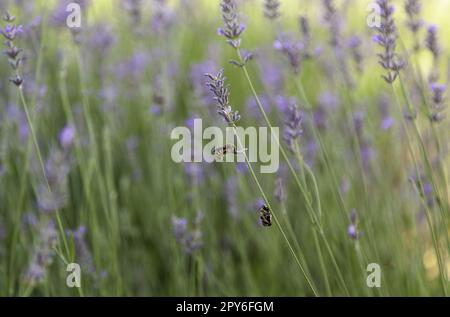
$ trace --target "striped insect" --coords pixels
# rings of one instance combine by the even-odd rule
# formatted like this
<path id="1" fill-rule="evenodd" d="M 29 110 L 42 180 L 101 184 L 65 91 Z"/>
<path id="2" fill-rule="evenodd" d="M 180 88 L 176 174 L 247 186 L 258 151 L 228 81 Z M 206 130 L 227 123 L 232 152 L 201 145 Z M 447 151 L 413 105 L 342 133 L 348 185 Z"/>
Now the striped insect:
<path id="1" fill-rule="evenodd" d="M 263 226 L 267 227 L 272 225 L 272 216 L 270 208 L 265 204 L 259 210 L 261 222 Z"/>
<path id="2" fill-rule="evenodd" d="M 224 155 L 231 154 L 236 155 L 245 151 L 245 149 L 243 150 L 237 150 L 236 146 L 235 146 L 231 144 L 227 144 L 221 147 L 214 147 L 212 151 L 212 154 L 215 155 L 216 159 L 219 160 L 224 160 L 222 159 L 226 156 Z"/>

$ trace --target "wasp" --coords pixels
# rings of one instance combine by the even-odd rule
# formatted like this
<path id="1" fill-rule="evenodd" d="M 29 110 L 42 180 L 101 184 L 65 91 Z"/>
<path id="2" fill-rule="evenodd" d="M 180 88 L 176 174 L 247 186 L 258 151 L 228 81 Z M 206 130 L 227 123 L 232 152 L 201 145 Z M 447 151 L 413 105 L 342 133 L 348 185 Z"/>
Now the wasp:
<path id="1" fill-rule="evenodd" d="M 267 227 L 272 225 L 272 215 L 269 207 L 265 204 L 259 210 L 261 222 L 262 222 L 263 226 Z"/>

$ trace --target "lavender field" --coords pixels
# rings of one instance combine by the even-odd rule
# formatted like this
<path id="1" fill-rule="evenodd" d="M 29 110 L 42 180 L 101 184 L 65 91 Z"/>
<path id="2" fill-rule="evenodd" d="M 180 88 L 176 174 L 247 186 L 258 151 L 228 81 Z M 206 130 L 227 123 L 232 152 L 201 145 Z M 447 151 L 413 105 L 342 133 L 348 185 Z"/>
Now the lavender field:
<path id="1" fill-rule="evenodd" d="M 1 0 L 0 113 L 0 296 L 448 296 L 450 289 L 450 124 L 447 93 L 450 79 L 449 0 L 436 0 Z M 237 145 L 221 143 L 210 151 L 217 158 L 242 156 L 242 162 L 179 162 L 173 158 L 173 131 L 183 127 L 194 133 L 199 118 L 205 127 L 234 131 Z M 279 160 L 274 172 L 262 172 L 263 160 L 252 161 L 248 142 L 235 133 L 241 127 L 265 128 L 276 141 L 271 147 Z"/>

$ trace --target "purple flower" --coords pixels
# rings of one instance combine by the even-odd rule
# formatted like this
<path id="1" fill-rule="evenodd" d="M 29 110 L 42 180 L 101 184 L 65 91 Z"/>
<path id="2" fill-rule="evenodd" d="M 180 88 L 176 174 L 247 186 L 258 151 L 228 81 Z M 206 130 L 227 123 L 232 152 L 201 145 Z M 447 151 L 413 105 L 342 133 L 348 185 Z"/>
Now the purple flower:
<path id="1" fill-rule="evenodd" d="M 55 254 L 54 249 L 57 243 L 57 234 L 55 225 L 53 221 L 51 221 L 46 224 L 42 225 L 40 229 L 38 241 L 35 248 L 32 260 L 24 276 L 26 281 L 32 285 L 39 283 L 45 278 L 47 268 L 52 264 Z"/>
<path id="2" fill-rule="evenodd" d="M 299 74 L 301 69 L 301 63 L 304 51 L 304 44 L 301 42 L 294 42 L 287 39 L 285 35 L 284 37 L 279 39 L 275 41 L 273 45 L 275 49 L 283 53 L 287 58 L 290 66 L 292 70 L 295 74 Z"/>
<path id="3" fill-rule="evenodd" d="M 324 9 L 325 14 L 324 15 L 324 22 L 328 25 L 330 33 L 331 38 L 330 39 L 330 45 L 335 49 L 339 48 L 342 44 L 342 20 L 337 11 L 334 4 L 334 0 L 322 0 L 322 5 Z"/>
<path id="4" fill-rule="evenodd" d="M 203 246 L 201 227 L 200 227 L 204 216 L 202 212 L 197 212 L 196 218 L 192 222 L 191 226 L 186 218 L 180 218 L 176 216 L 172 216 L 172 227 L 174 236 L 178 244 L 182 247 L 184 252 L 189 255 L 193 253 L 197 250 Z"/>
<path id="5" fill-rule="evenodd" d="M 362 112 L 355 112 L 353 116 L 353 120 L 356 132 L 357 137 L 359 142 L 360 151 L 360 155 L 363 167 L 368 170 L 371 161 L 374 155 L 374 151 L 364 134 L 364 124 L 365 114 Z"/>
<path id="6" fill-rule="evenodd" d="M 161 33 L 167 31 L 176 19 L 176 17 L 174 13 L 169 7 L 166 0 L 156 0 L 154 2 L 151 25 L 152 29 L 155 33 Z"/>
<path id="7" fill-rule="evenodd" d="M 428 50 L 432 53 L 434 58 L 438 59 L 441 53 L 441 50 L 439 42 L 437 32 L 438 34 L 438 27 L 435 25 L 431 25 L 428 29 L 425 43 Z"/>
<path id="8" fill-rule="evenodd" d="M 16 36 L 24 33 L 23 26 L 21 25 L 11 25 L 7 24 L 3 31 L 0 28 L 0 34 L 2 34 L 6 40 L 11 42 L 15 40 Z"/>
<path id="9" fill-rule="evenodd" d="M 283 177 L 279 176 L 276 179 L 275 183 L 275 187 L 274 196 L 276 200 L 280 203 L 285 203 L 286 197 L 285 186 Z"/>
<path id="10" fill-rule="evenodd" d="M 284 78 L 283 74 L 282 69 L 279 65 L 272 63 L 266 58 L 263 58 L 259 64 L 260 74 L 261 72 L 261 78 L 263 82 L 267 89 L 270 89 L 270 92 L 274 94 L 281 94 L 283 90 L 284 84 Z"/>
<path id="11" fill-rule="evenodd" d="M 441 84 L 433 83 L 430 86 L 431 91 L 432 95 L 432 100 L 433 104 L 431 106 L 430 120 L 433 122 L 439 122 L 443 120 L 444 116 L 443 111 L 445 110 L 446 106 L 446 100 L 445 96 L 446 90 L 446 86 Z"/>
<path id="12" fill-rule="evenodd" d="M 394 124 L 395 123 L 395 119 L 390 115 L 389 106 L 390 108 L 390 102 L 389 97 L 384 94 L 380 97 L 378 106 L 381 117 L 381 118 L 380 128 L 385 131 L 390 129 Z"/>
<path id="13" fill-rule="evenodd" d="M 225 84 L 226 77 L 222 76 L 224 71 L 222 68 L 216 75 L 206 74 L 210 81 L 207 84 L 213 94 L 216 101 L 218 105 L 218 114 L 223 117 L 225 121 L 229 124 L 234 124 L 241 118 L 237 111 L 233 111 L 231 106 L 229 104 L 229 86 Z"/>
<path id="14" fill-rule="evenodd" d="M 115 43 L 116 39 L 114 34 L 107 25 L 103 24 L 99 24 L 94 27 L 92 31 L 92 35 L 89 37 L 88 42 L 90 48 L 96 49 L 100 52 L 102 56 L 105 56 L 113 44 Z"/>
<path id="15" fill-rule="evenodd" d="M 353 59 L 359 72 L 362 72 L 363 66 L 363 56 L 361 50 L 362 43 L 361 39 L 357 36 L 355 35 L 350 38 L 348 42 L 348 46 L 350 49 L 352 56 Z"/>
<path id="16" fill-rule="evenodd" d="M 271 20 L 274 20 L 280 16 L 279 8 L 280 4 L 280 1 L 276 0 L 264 0 L 264 16 Z"/>
<path id="17" fill-rule="evenodd" d="M 357 227 L 357 217 L 356 210 L 354 209 L 352 209 L 350 217 L 351 222 L 349 226 L 348 225 L 347 233 L 349 237 L 355 240 L 358 239 L 359 235 L 359 233 Z"/>
<path id="18" fill-rule="evenodd" d="M 234 218 L 237 218 L 239 215 L 238 203 L 237 199 L 238 191 L 238 178 L 234 176 L 231 176 L 226 180 L 225 185 L 225 196 L 227 204 L 227 210 L 230 215 Z"/>
<path id="19" fill-rule="evenodd" d="M 7 24 L 5 28 L 0 30 L 0 34 L 2 34 L 5 39 L 4 44 L 6 48 L 5 50 L 5 54 L 8 58 L 9 64 L 13 71 L 13 76 L 8 80 L 16 86 L 21 88 L 23 83 L 23 79 L 20 73 L 20 67 L 21 69 L 23 59 L 21 55 L 22 50 L 15 45 L 14 41 L 18 35 L 23 33 L 23 29 L 22 25 Z M 12 22 L 15 18 L 14 19 L 8 14 L 3 18 L 8 22 Z"/>
<path id="20" fill-rule="evenodd" d="M 393 17 L 394 7 L 389 4 L 389 0 L 376 0 L 381 10 L 381 26 L 377 28 L 378 34 L 372 39 L 383 48 L 383 52 L 378 55 L 379 59 L 379 63 L 387 72 L 387 74 L 382 76 L 387 83 L 393 83 L 396 79 L 400 70 L 404 67 L 404 62 L 400 61 L 396 54 L 397 36 L 397 29 L 395 25 Z"/>
<path id="21" fill-rule="evenodd" d="M 238 19 L 238 15 L 235 0 L 222 0 L 220 5 L 221 5 L 222 16 L 224 27 L 218 29 L 218 34 L 227 38 L 227 41 L 232 47 L 237 48 L 240 46 L 241 41 L 239 37 L 245 29 L 246 27 L 245 25 L 240 23 Z"/>
<path id="22" fill-rule="evenodd" d="M 138 81 L 144 73 L 150 61 L 148 53 L 144 51 L 136 51 L 131 57 L 127 59 L 123 62 L 118 65 L 116 70 L 118 75 L 119 79 L 123 79 L 129 77 L 133 80 Z"/>
<path id="23" fill-rule="evenodd" d="M 294 152 L 295 150 L 295 143 L 300 136 L 303 132 L 302 125 L 303 118 L 303 114 L 296 105 L 291 105 L 288 110 L 286 114 L 285 125 L 283 135 L 284 139 L 288 145 L 289 149 Z"/>
<path id="24" fill-rule="evenodd" d="M 236 171 L 241 174 L 246 174 L 248 171 L 248 165 L 246 163 L 242 162 L 236 162 L 235 167 L 236 165 Z"/>
<path id="25" fill-rule="evenodd" d="M 74 127 L 70 125 L 67 125 L 60 131 L 59 136 L 59 140 L 60 144 L 64 150 L 67 150 L 71 148 L 72 147 L 75 135 L 75 129 Z"/>
<path id="26" fill-rule="evenodd" d="M 93 263 L 93 259 L 90 251 L 85 237 L 87 230 L 86 226 L 80 226 L 75 230 L 67 230 L 67 236 L 72 238 L 74 242 L 75 250 L 75 254 L 77 263 L 79 263 L 81 267 L 91 274 L 95 274 L 96 271 Z"/>
<path id="27" fill-rule="evenodd" d="M 37 192 L 38 205 L 40 210 L 47 213 L 56 211 L 66 206 L 68 199 L 68 178 L 71 168 L 71 161 L 69 155 L 69 153 L 60 151 L 59 149 L 53 148 L 50 153 L 49 157 L 45 163 L 45 172 L 48 183 L 43 183 L 38 185 Z"/>
<path id="28" fill-rule="evenodd" d="M 405 11 L 408 17 L 407 26 L 414 36 L 414 40 L 415 42 L 414 47 L 414 51 L 420 50 L 421 46 L 420 42 L 418 40 L 418 33 L 424 24 L 421 18 L 421 14 L 422 6 L 420 0 L 406 0 L 404 6 Z"/>

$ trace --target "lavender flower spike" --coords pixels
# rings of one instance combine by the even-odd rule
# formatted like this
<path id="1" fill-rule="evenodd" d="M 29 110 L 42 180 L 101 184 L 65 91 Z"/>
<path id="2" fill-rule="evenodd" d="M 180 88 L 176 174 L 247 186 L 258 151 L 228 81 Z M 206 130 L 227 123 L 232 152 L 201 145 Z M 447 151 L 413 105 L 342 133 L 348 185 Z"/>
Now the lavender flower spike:
<path id="1" fill-rule="evenodd" d="M 350 217 L 351 222 L 349 226 L 348 225 L 347 233 L 350 238 L 354 240 L 356 240 L 359 238 L 359 234 L 357 226 L 357 217 L 356 210 L 354 209 L 352 209 Z"/>
<path id="2" fill-rule="evenodd" d="M 433 103 L 431 107 L 430 120 L 435 123 L 442 121 L 444 117 L 443 111 L 445 110 L 446 99 L 445 96 L 446 90 L 446 86 L 441 84 L 433 83 L 431 84 L 432 99 Z"/>
<path id="3" fill-rule="evenodd" d="M 283 136 L 288 146 L 291 151 L 295 151 L 294 144 L 297 139 L 303 132 L 301 125 L 303 120 L 303 116 L 302 112 L 298 109 L 296 105 L 291 105 L 288 109 L 286 115 L 284 134 Z"/>
<path id="4" fill-rule="evenodd" d="M 22 49 L 16 47 L 14 42 L 18 35 L 23 34 L 23 29 L 22 25 L 8 24 L 13 22 L 16 19 L 8 13 L 2 18 L 8 23 L 3 30 L 0 28 L 0 34 L 5 38 L 4 44 L 6 48 L 4 52 L 8 59 L 9 64 L 15 74 L 14 77 L 11 77 L 10 80 L 13 84 L 20 88 L 23 82 L 23 79 L 19 73 L 19 69 L 22 64 L 22 56 L 21 58 Z"/>
<path id="5" fill-rule="evenodd" d="M 437 35 L 438 29 L 436 25 L 431 25 L 428 29 L 428 31 L 426 39 L 426 46 L 429 51 L 433 54 L 434 59 L 438 59 L 440 55 L 441 51 L 440 46 L 438 41 L 438 37 Z"/>
<path id="6" fill-rule="evenodd" d="M 264 14 L 268 19 L 273 20 L 274 20 L 280 16 L 279 8 L 280 4 L 281 3 L 277 0 L 265 0 L 264 3 Z"/>
<path id="7" fill-rule="evenodd" d="M 241 41 L 239 37 L 242 33 L 245 30 L 246 26 L 238 21 L 238 17 L 236 4 L 235 0 L 222 0 L 221 5 L 222 18 L 224 23 L 224 27 L 218 29 L 218 34 L 223 36 L 227 38 L 227 41 L 232 47 L 237 48 L 240 46 Z"/>
<path id="8" fill-rule="evenodd" d="M 222 68 L 217 75 L 205 74 L 211 80 L 207 85 L 214 94 L 214 98 L 218 104 L 218 112 L 225 120 L 229 124 L 233 124 L 237 122 L 240 118 L 238 111 L 233 111 L 229 103 L 229 92 L 228 85 L 225 85 L 226 78 L 222 76 L 224 71 Z"/>
<path id="9" fill-rule="evenodd" d="M 421 1 L 419 0 L 406 0 L 404 6 L 405 11 L 408 17 L 407 27 L 409 28 L 412 33 L 414 37 L 415 44 L 414 45 L 414 51 L 420 51 L 421 46 L 418 40 L 417 41 L 418 33 L 423 25 L 423 21 L 420 16 L 422 8 Z"/>
<path id="10" fill-rule="evenodd" d="M 396 79 L 400 70 L 404 67 L 404 62 L 400 61 L 396 54 L 397 36 L 397 30 L 393 18 L 394 6 L 390 5 L 388 0 L 376 0 L 381 10 L 381 16 L 382 20 L 381 25 L 377 30 L 379 34 L 374 37 L 374 41 L 384 48 L 384 52 L 376 55 L 380 58 L 379 64 L 387 71 L 387 75 L 382 76 L 385 81 L 392 84 Z"/>

